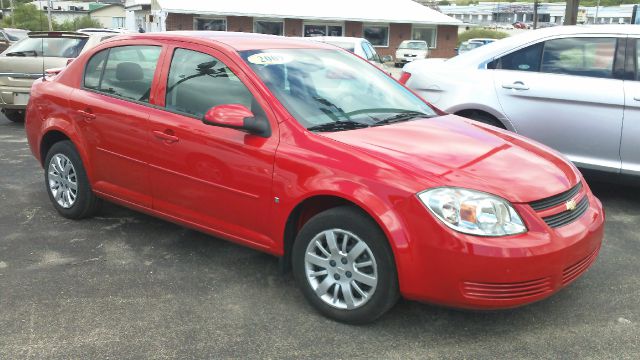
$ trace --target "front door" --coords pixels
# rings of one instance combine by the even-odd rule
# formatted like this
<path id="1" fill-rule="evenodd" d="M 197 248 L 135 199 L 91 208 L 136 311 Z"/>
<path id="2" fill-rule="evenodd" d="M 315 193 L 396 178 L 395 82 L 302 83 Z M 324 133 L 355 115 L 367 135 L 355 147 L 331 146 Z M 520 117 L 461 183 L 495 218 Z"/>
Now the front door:
<path id="1" fill-rule="evenodd" d="M 633 76 L 633 80 L 625 80 L 625 107 L 621 146 L 622 170 L 623 174 L 637 175 L 640 176 L 640 146 L 639 142 L 640 138 L 640 73 L 639 69 L 640 59 L 640 39 L 631 38 L 628 43 L 627 56 L 627 73 Z"/>
<path id="2" fill-rule="evenodd" d="M 162 73 L 166 87 L 163 108 L 150 111 L 150 127 L 151 149 L 150 168 L 152 183 L 154 209 L 168 215 L 206 228 L 216 233 L 260 247 L 270 245 L 271 239 L 268 234 L 268 215 L 274 200 L 271 193 L 274 160 L 278 139 L 277 124 L 267 104 L 259 99 L 251 82 L 227 57 L 211 48 L 182 45 L 169 51 L 164 62 L 171 65 Z M 212 107 L 224 104 L 242 104 L 252 111 L 256 117 L 270 123 L 271 137 L 262 137 L 253 135 L 237 130 L 203 124 L 202 117 Z"/>
<path id="3" fill-rule="evenodd" d="M 87 147 L 89 152 L 93 189 L 98 192 L 124 201 L 128 203 L 151 208 L 151 195 L 147 162 L 146 158 L 149 152 L 148 123 L 149 96 L 161 51 L 161 46 L 123 46 L 104 50 L 94 55 L 89 61 L 86 68 L 82 86 L 73 92 L 69 101 L 84 139 L 88 142 Z"/>
<path id="4" fill-rule="evenodd" d="M 504 113 L 509 118 L 517 132 L 549 146 L 566 155 L 580 167 L 618 172 L 620 167 L 620 157 L 619 153 L 624 106 L 623 80 L 615 79 L 613 69 L 618 39 L 614 37 L 602 38 L 585 37 L 581 38 L 559 38 L 535 44 L 506 55 L 495 61 L 495 88 Z"/>

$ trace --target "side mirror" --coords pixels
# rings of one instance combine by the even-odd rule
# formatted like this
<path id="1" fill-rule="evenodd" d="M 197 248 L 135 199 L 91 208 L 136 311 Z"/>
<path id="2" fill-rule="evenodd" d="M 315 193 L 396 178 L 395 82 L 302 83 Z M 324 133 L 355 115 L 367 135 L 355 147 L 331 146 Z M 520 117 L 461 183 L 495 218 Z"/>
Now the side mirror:
<path id="1" fill-rule="evenodd" d="M 382 61 L 383 63 L 392 62 L 393 60 L 392 56 L 388 55 L 386 55 L 382 57 Z"/>
<path id="2" fill-rule="evenodd" d="M 203 122 L 208 125 L 231 128 L 248 132 L 248 133 L 264 137 L 270 136 L 270 129 L 266 120 L 262 120 L 256 119 L 253 113 L 243 105 L 239 104 L 226 104 L 213 107 L 204 115 Z"/>

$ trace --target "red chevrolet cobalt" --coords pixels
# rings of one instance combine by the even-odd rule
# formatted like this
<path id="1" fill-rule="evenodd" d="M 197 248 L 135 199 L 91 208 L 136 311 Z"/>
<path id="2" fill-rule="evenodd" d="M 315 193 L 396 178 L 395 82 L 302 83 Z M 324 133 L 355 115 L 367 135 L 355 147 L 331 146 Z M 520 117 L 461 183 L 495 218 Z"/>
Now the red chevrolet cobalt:
<path id="1" fill-rule="evenodd" d="M 251 34 L 204 32 L 122 35 L 83 54 L 58 75 L 37 82 L 33 87 L 25 122 L 31 149 L 44 168 L 46 190 L 60 215 L 76 220 L 93 214 L 104 199 L 278 256 L 285 268 L 291 268 L 301 290 L 313 306 L 329 317 L 349 323 L 372 322 L 392 307 L 399 297 L 463 308 L 488 309 L 515 307 L 545 298 L 575 280 L 595 261 L 603 236 L 604 210 L 576 168 L 556 152 L 523 137 L 473 121 L 440 112 L 363 59 L 326 44 Z"/>

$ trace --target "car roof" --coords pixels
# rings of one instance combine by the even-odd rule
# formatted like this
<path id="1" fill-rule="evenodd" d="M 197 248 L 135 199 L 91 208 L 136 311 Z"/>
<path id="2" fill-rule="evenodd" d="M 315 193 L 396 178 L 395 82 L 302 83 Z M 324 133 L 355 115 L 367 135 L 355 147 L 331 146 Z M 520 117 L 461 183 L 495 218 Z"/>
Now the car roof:
<path id="1" fill-rule="evenodd" d="M 281 36 L 250 33 L 234 32 L 206 31 L 167 31 L 169 32 L 124 34 L 117 37 L 118 40 L 141 40 L 145 39 L 166 40 L 174 40 L 183 41 L 191 39 L 214 43 L 221 43 L 231 47 L 238 51 L 267 49 L 288 48 L 304 48 L 335 49 L 335 47 L 318 41 L 310 41 L 298 38 L 289 38 Z"/>
<path id="2" fill-rule="evenodd" d="M 561 35 L 618 35 L 622 36 L 633 35 L 640 35 L 640 26 L 632 25 L 577 25 L 575 26 L 559 26 L 527 31 L 496 41 L 490 43 L 477 49 L 472 52 L 464 53 L 449 60 L 452 64 L 476 66 L 494 57 L 502 54 L 520 46 L 535 42 L 549 37 Z"/>

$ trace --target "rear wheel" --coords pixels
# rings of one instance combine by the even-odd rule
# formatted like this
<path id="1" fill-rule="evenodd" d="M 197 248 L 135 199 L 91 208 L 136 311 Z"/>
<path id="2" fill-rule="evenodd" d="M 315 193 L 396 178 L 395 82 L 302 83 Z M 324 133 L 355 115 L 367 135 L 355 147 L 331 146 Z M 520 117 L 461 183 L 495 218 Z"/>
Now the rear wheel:
<path id="1" fill-rule="evenodd" d="M 46 157 L 45 164 L 45 182 L 48 194 L 55 208 L 62 216 L 72 219 L 79 219 L 91 216 L 98 210 L 101 204 L 101 200 L 95 196 L 91 189 L 84 167 L 75 147 L 70 141 L 61 141 L 54 144 L 49 151 Z"/>
<path id="2" fill-rule="evenodd" d="M 19 123 L 24 122 L 25 116 L 25 111 L 23 110 L 9 109 L 3 109 L 2 111 L 7 119 L 13 122 Z"/>
<path id="3" fill-rule="evenodd" d="M 373 220 L 354 207 L 342 206 L 325 211 L 313 217 L 303 226 L 296 239 L 293 250 L 293 270 L 297 283 L 310 303 L 324 315 L 342 322 L 357 324 L 370 322 L 380 317 L 394 305 L 399 296 L 397 277 L 393 256 L 386 237 Z"/>

